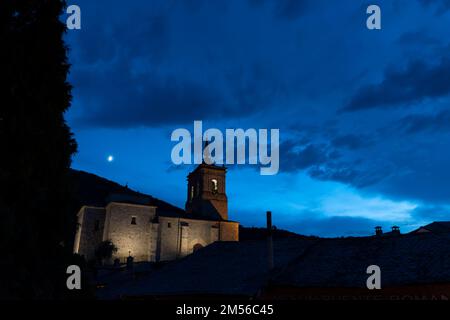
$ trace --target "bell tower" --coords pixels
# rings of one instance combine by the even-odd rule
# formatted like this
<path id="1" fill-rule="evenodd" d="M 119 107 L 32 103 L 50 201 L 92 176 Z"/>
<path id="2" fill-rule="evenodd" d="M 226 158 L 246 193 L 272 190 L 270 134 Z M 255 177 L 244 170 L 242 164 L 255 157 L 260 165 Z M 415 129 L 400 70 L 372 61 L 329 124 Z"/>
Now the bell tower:
<path id="1" fill-rule="evenodd" d="M 226 168 L 202 163 L 193 171 L 187 176 L 188 184 L 188 190 L 187 199 L 185 207 L 187 213 L 200 217 L 217 220 L 228 220 L 227 198 L 225 188 L 225 184 Z"/>

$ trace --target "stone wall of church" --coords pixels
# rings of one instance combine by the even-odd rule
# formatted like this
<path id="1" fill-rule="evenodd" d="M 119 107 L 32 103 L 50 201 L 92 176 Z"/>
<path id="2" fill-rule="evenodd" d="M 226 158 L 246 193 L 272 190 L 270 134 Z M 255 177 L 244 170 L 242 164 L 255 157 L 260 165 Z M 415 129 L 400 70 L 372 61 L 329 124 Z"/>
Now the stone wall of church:
<path id="1" fill-rule="evenodd" d="M 159 238 L 160 240 L 159 231 L 160 225 L 157 221 L 151 224 L 150 245 L 149 243 L 150 248 L 150 252 L 149 261 L 159 261 L 156 259 L 158 259 L 160 243 Z"/>
<path id="2" fill-rule="evenodd" d="M 239 241 L 239 223 L 237 222 L 226 221 L 228 222 L 221 221 L 223 222 L 220 222 L 220 240 L 223 241 Z"/>
<path id="3" fill-rule="evenodd" d="M 180 219 L 176 218 L 166 217 L 159 217 L 159 248 L 156 260 L 162 261 L 175 260 L 178 256 L 179 244 L 180 229 L 178 225 Z"/>
<path id="4" fill-rule="evenodd" d="M 155 207 L 121 203 L 116 203 L 112 202 L 106 207 L 107 215 L 107 221 L 103 236 L 103 240 L 111 240 L 118 249 L 112 259 L 119 258 L 123 263 L 129 255 L 133 256 L 135 262 L 144 261 L 148 261 L 152 259 L 151 254 L 152 250 L 151 241 L 153 239 L 152 234 L 155 229 L 152 222 L 155 215 Z"/>
<path id="5" fill-rule="evenodd" d="M 95 258 L 95 250 L 102 240 L 105 220 L 105 209 L 103 208 L 89 207 L 83 206 L 77 215 L 78 219 L 77 232 L 74 245 L 74 252 L 85 256 L 86 260 L 91 260 Z"/>
<path id="6" fill-rule="evenodd" d="M 162 261 L 171 260 L 185 256 L 193 252 L 195 246 L 200 247 L 204 247 L 220 239 L 220 231 L 219 222 L 215 221 L 197 220 L 172 218 L 168 217 L 159 217 L 160 229 L 160 245 L 159 260 Z"/>
<path id="7" fill-rule="evenodd" d="M 129 204 L 112 202 L 105 208 L 82 207 L 78 215 L 80 225 L 75 240 L 74 251 L 84 255 L 88 260 L 95 258 L 95 250 L 102 241 L 111 240 L 118 249 L 111 260 L 118 258 L 123 264 L 129 255 L 133 256 L 135 261 L 165 261 L 177 259 L 193 253 L 194 249 L 204 247 L 216 241 L 239 241 L 239 224 L 235 222 L 188 219 L 161 216 L 155 220 L 156 208 L 150 206 Z"/>
<path id="8" fill-rule="evenodd" d="M 184 242 L 183 250 L 181 251 L 181 255 L 184 256 L 193 253 L 195 245 L 199 246 L 204 247 L 218 240 L 218 237 L 214 238 L 213 239 L 214 235 L 219 235 L 211 232 L 212 227 L 217 227 L 217 221 L 192 220 L 187 220 L 185 221 L 188 225 L 188 235 Z"/>

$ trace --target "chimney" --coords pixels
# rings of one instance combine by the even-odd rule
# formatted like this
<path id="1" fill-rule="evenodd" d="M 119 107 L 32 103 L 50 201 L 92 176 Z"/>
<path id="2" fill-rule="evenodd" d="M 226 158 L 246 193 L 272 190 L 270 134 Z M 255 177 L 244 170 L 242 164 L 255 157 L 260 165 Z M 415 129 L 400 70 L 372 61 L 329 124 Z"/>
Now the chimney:
<path id="1" fill-rule="evenodd" d="M 267 211 L 266 215 L 267 219 L 267 248 L 268 266 L 268 270 L 271 271 L 272 270 L 274 266 L 273 252 L 273 248 L 272 229 L 272 215 L 271 211 Z"/>
<path id="2" fill-rule="evenodd" d="M 376 236 L 381 236 L 383 234 L 382 227 L 380 226 L 376 226 L 375 228 L 375 232 Z"/>
<path id="3" fill-rule="evenodd" d="M 392 226 L 392 234 L 399 235 L 400 235 L 400 230 L 398 226 Z"/>

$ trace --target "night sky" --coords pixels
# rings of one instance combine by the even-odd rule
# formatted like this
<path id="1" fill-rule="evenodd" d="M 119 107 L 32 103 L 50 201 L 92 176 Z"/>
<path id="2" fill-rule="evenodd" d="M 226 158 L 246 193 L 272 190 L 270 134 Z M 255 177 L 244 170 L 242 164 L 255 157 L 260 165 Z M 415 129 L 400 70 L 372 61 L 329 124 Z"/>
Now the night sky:
<path id="1" fill-rule="evenodd" d="M 227 179 L 230 218 L 248 226 L 264 226 L 266 210 L 273 210 L 274 224 L 278 227 L 305 234 L 328 236 L 369 235 L 377 224 L 386 230 L 396 223 L 405 232 L 433 221 L 450 219 L 450 2 L 446 0 L 394 0 L 373 2 L 349 0 L 205 0 L 85 1 L 67 2 L 81 6 L 82 30 L 68 30 L 69 61 L 72 65 L 69 80 L 74 87 L 72 107 L 65 116 L 79 144 L 79 151 L 73 160 L 73 168 L 88 171 L 183 207 L 186 196 L 186 176 L 193 166 L 173 166 L 170 156 L 175 143 L 170 140 L 171 131 L 178 128 L 193 130 L 193 120 L 203 120 L 204 128 L 280 128 L 280 172 L 273 176 L 260 176 L 259 166 L 238 166 L 229 168 Z M 379 4 L 382 12 L 382 30 L 366 29 L 366 9 L 369 4 Z"/>

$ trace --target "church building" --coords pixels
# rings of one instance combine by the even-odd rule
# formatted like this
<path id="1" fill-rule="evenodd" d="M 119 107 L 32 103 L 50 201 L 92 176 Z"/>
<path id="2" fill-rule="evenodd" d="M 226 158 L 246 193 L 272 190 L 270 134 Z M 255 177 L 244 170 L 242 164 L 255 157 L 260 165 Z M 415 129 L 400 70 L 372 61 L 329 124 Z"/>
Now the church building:
<path id="1" fill-rule="evenodd" d="M 157 206 L 150 205 L 145 197 L 138 197 L 130 195 L 114 194 L 110 196 L 105 207 L 83 206 L 78 213 L 78 227 L 75 238 L 74 252 L 84 256 L 88 260 L 94 259 L 96 247 L 103 241 L 110 240 L 118 249 L 111 260 L 118 259 L 123 262 L 131 255 L 136 262 L 143 261 L 162 261 L 173 260 L 187 255 L 216 241 L 238 241 L 239 235 L 239 223 L 228 220 L 228 210 L 225 186 L 226 168 L 202 163 L 188 175 L 187 199 L 184 211 L 159 211 Z"/>

